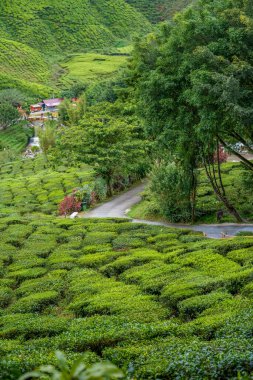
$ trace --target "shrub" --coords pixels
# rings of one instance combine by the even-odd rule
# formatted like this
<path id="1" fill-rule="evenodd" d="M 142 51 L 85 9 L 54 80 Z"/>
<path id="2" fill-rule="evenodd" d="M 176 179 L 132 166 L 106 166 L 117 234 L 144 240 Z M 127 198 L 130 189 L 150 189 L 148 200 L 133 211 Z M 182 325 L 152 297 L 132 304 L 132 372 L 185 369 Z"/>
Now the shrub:
<path id="1" fill-rule="evenodd" d="M 33 268 L 25 269 L 21 269 L 8 274 L 8 277 L 15 278 L 18 282 L 24 280 L 24 279 L 35 278 L 39 277 L 45 274 L 48 271 L 44 268 L 39 267 L 35 267 Z"/>
<path id="2" fill-rule="evenodd" d="M 21 298 L 14 303 L 11 307 L 11 311 L 14 312 L 28 313 L 31 312 L 38 312 L 42 310 L 44 308 L 50 305 L 55 304 L 58 298 L 58 293 L 55 291 L 46 291 L 41 293 L 31 294 L 28 296 Z"/>
<path id="3" fill-rule="evenodd" d="M 231 251 L 227 254 L 227 257 L 232 260 L 237 262 L 241 265 L 249 264 L 253 262 L 253 248 L 249 248 L 247 249 L 242 249 Z"/>
<path id="4" fill-rule="evenodd" d="M 65 274 L 67 272 L 63 270 L 61 271 L 52 271 L 47 275 L 46 276 L 34 279 L 23 281 L 19 288 L 16 289 L 16 294 L 19 296 L 27 296 L 42 291 L 57 291 L 60 293 L 63 291 L 64 287 L 64 282 L 62 278 Z"/>
<path id="5" fill-rule="evenodd" d="M 143 247 L 145 246 L 145 242 L 141 239 L 129 236 L 129 235 L 122 234 L 120 236 L 113 240 L 113 248 L 118 250 L 123 249 L 136 248 Z"/>
<path id="6" fill-rule="evenodd" d="M 232 298 L 231 294 L 216 291 L 205 295 L 196 296 L 188 298 L 187 299 L 180 302 L 179 301 L 178 308 L 181 316 L 185 319 L 191 319 L 195 317 L 203 311 L 208 308 L 209 308 L 223 300 L 228 298 Z"/>
<path id="7" fill-rule="evenodd" d="M 137 249 L 137 250 L 130 251 L 128 255 L 121 257 L 118 258 L 113 262 L 104 266 L 101 268 L 101 272 L 111 277 L 112 276 L 117 275 L 134 266 L 142 265 L 143 264 L 150 261 L 159 259 L 162 257 L 161 256 L 157 251 L 141 249 Z"/>
<path id="8" fill-rule="evenodd" d="M 200 270 L 207 274 L 217 276 L 224 273 L 234 272 L 241 269 L 239 265 L 231 260 L 220 255 L 211 250 L 207 250 L 202 251 L 198 251 L 190 252 L 175 258 L 173 262 L 178 264 L 182 266 L 192 267 Z"/>
<path id="9" fill-rule="evenodd" d="M 11 302 L 13 295 L 13 290 L 10 288 L 6 286 L 0 286 L 0 308 L 5 308 L 3 307 L 9 306 L 7 305 Z"/>
<path id="10" fill-rule="evenodd" d="M 125 255 L 125 252 L 117 252 L 108 250 L 101 253 L 93 253 L 84 255 L 79 258 L 78 262 L 82 265 L 93 268 L 98 268 L 103 265 L 107 264 L 117 259 L 117 258 Z"/>
<path id="11" fill-rule="evenodd" d="M 212 242 L 211 246 L 215 249 L 221 254 L 225 255 L 226 254 L 230 251 L 245 248 L 252 247 L 253 245 L 253 238 L 249 237 L 247 238 L 241 237 L 243 238 L 237 237 L 239 238 L 233 238 L 224 240 L 220 240 Z"/>
<path id="12" fill-rule="evenodd" d="M 88 369 L 84 363 L 84 357 L 81 363 L 80 359 L 73 363 L 73 367 L 69 367 L 69 364 L 64 354 L 60 351 L 56 351 L 56 355 L 58 362 L 56 367 L 50 366 L 50 378 L 52 379 L 64 377 L 70 380 L 81 380 L 85 378 L 87 380 L 93 380 L 98 379 L 105 378 L 109 380 L 114 380 L 124 378 L 123 374 L 117 367 L 110 363 L 99 363 L 95 364 Z M 48 377 L 48 366 L 42 366 L 35 372 L 28 373 L 22 376 L 20 380 L 30 379 L 32 375 L 32 377 L 43 379 L 45 376 Z"/>
<path id="13" fill-rule="evenodd" d="M 135 283 L 139 284 L 140 288 L 149 293 L 154 294 L 160 294 L 161 289 L 170 282 L 171 278 L 170 279 L 171 273 L 176 273 L 180 266 L 174 264 L 168 265 L 160 261 L 155 260 L 150 262 L 139 267 L 133 267 L 127 270 L 121 274 L 120 278 L 127 282 L 131 283 Z"/>
<path id="14" fill-rule="evenodd" d="M 74 212 L 79 212 L 81 209 L 81 203 L 75 196 L 71 195 L 72 196 L 66 196 L 59 206 L 59 214 L 62 215 L 69 215 Z"/>
<path id="15" fill-rule="evenodd" d="M 84 239 L 84 243 L 86 246 L 88 245 L 99 244 L 97 245 L 105 244 L 113 242 L 112 241 L 117 235 L 115 232 L 88 232 Z"/>
<path id="16" fill-rule="evenodd" d="M 143 323 L 131 321 L 125 316 L 93 316 L 85 319 L 77 319 L 71 322 L 68 332 L 64 333 L 56 339 L 58 339 L 60 348 L 68 347 L 79 352 L 89 349 L 99 353 L 106 347 L 115 347 L 120 342 L 136 342 L 152 338 L 152 337 L 165 336 L 169 336 L 178 331 L 178 326 L 176 322 L 169 321 L 165 321 L 149 323 Z"/>
<path id="17" fill-rule="evenodd" d="M 247 340 L 234 339 L 230 340 L 222 339 L 211 342 L 204 342 L 195 338 L 168 338 L 158 340 L 156 345 L 149 344 L 127 345 L 115 348 L 111 348 L 104 350 L 104 357 L 127 370 L 126 363 L 132 363 L 131 372 L 132 377 L 143 380 L 156 378 L 166 379 L 170 378 L 185 379 L 191 378 L 198 379 L 214 379 L 229 378 L 234 379 L 238 378 L 238 373 L 251 373 L 253 368 L 252 363 L 252 356 L 251 341 Z"/>
<path id="18" fill-rule="evenodd" d="M 95 245 L 88 245 L 82 248 L 82 252 L 86 254 L 101 252 L 104 252 L 111 251 L 112 247 L 110 244 L 99 244 Z"/>
<path id="19" fill-rule="evenodd" d="M 11 314 L 0 317 L 0 323 L 2 327 L 0 334 L 1 337 L 5 339 L 11 339 L 16 338 L 20 336 L 26 339 L 30 339 L 46 337 L 58 335 L 67 329 L 69 322 L 68 318 L 62 318 L 58 316 L 40 316 L 35 314 L 27 313 L 21 314 L 17 313 L 15 314 Z"/>
<path id="20" fill-rule="evenodd" d="M 96 193 L 97 198 L 99 201 L 103 201 L 106 198 L 107 194 L 108 191 L 106 182 L 102 177 L 98 177 L 95 181 L 94 189 L 95 195 Z"/>
<path id="21" fill-rule="evenodd" d="M 190 201 L 191 189 L 191 175 L 181 167 L 174 162 L 166 162 L 164 161 L 153 168 L 151 175 L 151 182 L 150 189 L 152 196 L 159 206 L 161 214 L 172 222 L 189 221 L 191 217 L 191 205 Z"/>

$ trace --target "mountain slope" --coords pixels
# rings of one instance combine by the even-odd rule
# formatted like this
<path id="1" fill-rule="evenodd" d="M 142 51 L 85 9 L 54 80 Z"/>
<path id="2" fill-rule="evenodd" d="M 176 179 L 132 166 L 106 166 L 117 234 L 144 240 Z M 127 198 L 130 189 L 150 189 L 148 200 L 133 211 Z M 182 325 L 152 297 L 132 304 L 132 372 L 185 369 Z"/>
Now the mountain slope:
<path id="1" fill-rule="evenodd" d="M 194 1 L 192 0 L 126 0 L 126 2 L 135 7 L 139 11 L 145 15 L 152 23 L 156 23 L 156 22 L 165 20 L 172 17 L 177 12 L 183 9 L 188 5 Z"/>
<path id="2" fill-rule="evenodd" d="M 47 63 L 40 53 L 34 49 L 18 42 L 2 38 L 0 38 L 0 89 L 11 87 L 18 87 L 31 95 L 36 96 L 48 94 L 48 89 L 41 84 L 47 84 L 49 80 L 50 74 Z"/>
<path id="3" fill-rule="evenodd" d="M 79 53 L 97 49 L 109 48 L 130 39 L 133 34 L 143 34 L 151 30 L 151 25 L 145 16 L 123 0 L 43 0 L 1 0 L 0 5 L 0 90 L 4 88 L 17 87 L 35 97 L 49 94 L 54 92 L 50 86 L 56 87 L 54 81 L 50 79 L 52 62 L 56 62 L 59 56 L 64 57 L 69 53 Z"/>
<path id="4" fill-rule="evenodd" d="M 43 2 L 39 0 L 2 0 L 0 4 L 0 37 L 6 38 L 24 43 L 45 53 L 50 52 L 62 53 L 62 51 L 73 52 L 80 52 L 86 49 L 99 48 L 111 45 L 121 39 L 129 38 L 132 33 L 144 33 L 150 30 L 150 25 L 146 18 L 123 0 L 44 0 Z"/>

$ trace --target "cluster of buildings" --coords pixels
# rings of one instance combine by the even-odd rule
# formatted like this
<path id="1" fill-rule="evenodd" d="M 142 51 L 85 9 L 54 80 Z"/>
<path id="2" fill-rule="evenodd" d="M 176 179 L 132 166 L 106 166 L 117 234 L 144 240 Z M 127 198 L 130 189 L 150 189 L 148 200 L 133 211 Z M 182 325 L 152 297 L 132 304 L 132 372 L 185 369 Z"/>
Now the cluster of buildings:
<path id="1" fill-rule="evenodd" d="M 53 98 L 55 99 L 50 99 L 44 100 L 36 104 L 32 104 L 30 107 L 30 111 L 31 113 L 38 112 L 53 112 L 57 111 L 59 106 L 63 101 L 65 99 L 61 98 Z"/>
<path id="2" fill-rule="evenodd" d="M 54 99 L 50 99 L 42 100 L 42 101 L 35 104 L 30 105 L 30 114 L 28 118 L 31 121 L 41 120 L 48 119 L 50 114 L 50 118 L 55 119 L 57 119 L 58 115 L 58 109 L 60 105 L 64 100 L 64 98 L 52 98 Z M 71 100 L 74 106 L 78 102 L 78 98 L 72 98 Z"/>

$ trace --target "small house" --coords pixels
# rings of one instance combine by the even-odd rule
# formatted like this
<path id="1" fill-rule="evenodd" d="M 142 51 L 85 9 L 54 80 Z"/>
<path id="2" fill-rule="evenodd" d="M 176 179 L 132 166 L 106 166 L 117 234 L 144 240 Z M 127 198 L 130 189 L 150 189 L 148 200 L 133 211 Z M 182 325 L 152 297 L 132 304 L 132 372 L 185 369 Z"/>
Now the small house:
<path id="1" fill-rule="evenodd" d="M 63 101 L 65 99 L 61 98 L 57 98 L 53 99 L 48 99 L 43 101 L 43 102 L 45 105 L 45 111 L 50 112 L 52 112 L 57 111 L 57 110 L 59 106 Z"/>
<path id="2" fill-rule="evenodd" d="M 30 112 L 40 112 L 42 109 L 42 107 L 41 103 L 37 103 L 39 104 L 34 104 L 30 106 Z"/>

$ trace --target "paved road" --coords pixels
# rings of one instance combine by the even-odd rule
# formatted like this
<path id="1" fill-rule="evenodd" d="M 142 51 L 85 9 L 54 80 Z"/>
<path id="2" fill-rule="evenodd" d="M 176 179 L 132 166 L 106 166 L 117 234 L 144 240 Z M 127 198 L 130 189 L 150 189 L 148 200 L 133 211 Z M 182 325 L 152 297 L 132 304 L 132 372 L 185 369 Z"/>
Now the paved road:
<path id="1" fill-rule="evenodd" d="M 121 217 L 120 218 L 124 217 L 127 218 L 126 211 L 130 209 L 136 203 L 140 202 L 141 198 L 140 193 L 144 190 L 145 184 L 142 184 L 120 195 L 115 197 L 111 200 L 87 212 L 84 216 L 86 218 Z M 182 228 L 186 228 L 192 230 L 199 231 L 205 233 L 207 237 L 214 238 L 221 238 L 223 234 L 231 236 L 237 235 L 236 234 L 241 231 L 253 231 L 253 224 L 248 225 L 242 224 L 235 224 L 231 223 L 227 224 L 212 224 L 192 225 L 174 224 L 159 222 L 144 220 L 140 220 L 134 219 L 133 222 L 138 223 L 142 223 L 154 225 L 159 225 L 171 227 Z"/>
<path id="2" fill-rule="evenodd" d="M 127 218 L 125 214 L 127 210 L 131 208 L 135 204 L 141 201 L 141 197 L 139 194 L 145 189 L 145 184 L 142 184 L 120 195 L 115 197 L 111 200 L 97 207 L 86 213 L 84 217 L 92 218 L 99 217 L 97 218 L 110 217 L 125 217 Z"/>

